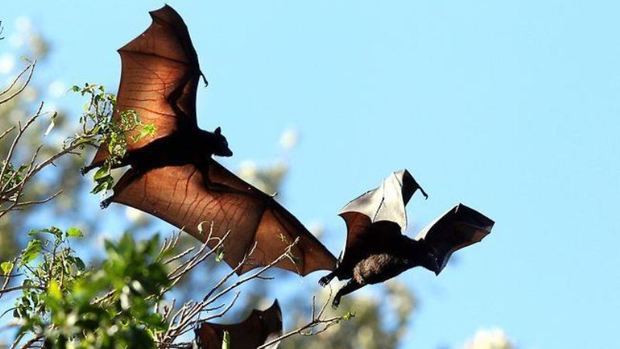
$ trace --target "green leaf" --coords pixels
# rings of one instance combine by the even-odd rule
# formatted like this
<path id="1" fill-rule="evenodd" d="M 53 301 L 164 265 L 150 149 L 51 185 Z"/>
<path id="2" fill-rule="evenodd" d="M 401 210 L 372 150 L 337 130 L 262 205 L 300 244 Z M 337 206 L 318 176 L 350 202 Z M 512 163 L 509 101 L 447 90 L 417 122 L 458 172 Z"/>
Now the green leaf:
<path id="1" fill-rule="evenodd" d="M 104 165 L 97 170 L 94 176 L 94 179 L 97 180 L 109 175 L 109 166 L 106 166 Z"/>
<path id="2" fill-rule="evenodd" d="M 26 234 L 30 237 L 33 237 L 38 234 L 42 232 L 44 230 L 42 229 L 32 229 Z"/>
<path id="3" fill-rule="evenodd" d="M 22 253 L 21 264 L 22 265 L 24 265 L 28 263 L 38 257 L 42 249 L 42 243 L 39 239 L 34 239 L 30 241 L 29 242 L 27 246 Z"/>
<path id="4" fill-rule="evenodd" d="M 11 261 L 7 261 L 0 263 L 0 268 L 5 276 L 6 275 L 13 269 L 14 266 L 14 263 Z"/>
<path id="5" fill-rule="evenodd" d="M 223 260 L 224 256 L 224 249 L 223 247 L 219 247 L 216 254 L 215 258 L 216 262 L 221 262 Z"/>
<path id="6" fill-rule="evenodd" d="M 355 313 L 353 312 L 347 312 L 343 317 L 344 320 L 349 320 L 354 317 L 355 317 Z"/>
<path id="7" fill-rule="evenodd" d="M 79 238 L 83 237 L 84 236 L 82 231 L 78 228 L 76 227 L 72 227 L 68 229 L 66 233 L 68 237 Z"/>
<path id="8" fill-rule="evenodd" d="M 82 271 L 85 270 L 86 266 L 85 265 L 81 258 L 77 257 L 74 258 L 74 263 L 78 269 L 78 270 Z"/>
<path id="9" fill-rule="evenodd" d="M 44 229 L 40 232 L 44 232 L 49 233 L 53 235 L 58 239 L 62 239 L 63 232 L 58 228 L 53 226 L 47 229 Z"/>
<path id="10" fill-rule="evenodd" d="M 51 280 L 48 287 L 47 293 L 49 297 L 55 300 L 61 300 L 62 298 L 62 293 L 59 285 L 56 280 Z"/>

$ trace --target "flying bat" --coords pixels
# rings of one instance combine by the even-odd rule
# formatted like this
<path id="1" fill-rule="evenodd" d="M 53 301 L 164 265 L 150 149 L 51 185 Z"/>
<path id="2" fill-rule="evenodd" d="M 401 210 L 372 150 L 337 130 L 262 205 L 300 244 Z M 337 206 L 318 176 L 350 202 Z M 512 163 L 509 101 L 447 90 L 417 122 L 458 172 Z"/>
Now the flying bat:
<path id="1" fill-rule="evenodd" d="M 201 349 L 221 349 L 224 338 L 224 331 L 228 332 L 230 341 L 227 348 L 234 349 L 254 349 L 261 345 L 268 343 L 281 336 L 283 331 L 282 317 L 280 308 L 277 299 L 270 308 L 262 311 L 256 309 L 242 322 L 235 324 L 220 324 L 205 322 L 200 323 L 195 331 L 198 347 Z M 278 341 L 266 347 L 266 349 L 276 349 L 279 343 Z"/>
<path id="2" fill-rule="evenodd" d="M 341 297 L 366 285 L 383 282 L 413 267 L 422 266 L 438 274 L 442 271 L 452 253 L 457 250 L 477 242 L 490 233 L 494 222 L 480 213 L 462 204 L 458 204 L 425 228 L 413 240 L 403 234 L 407 224 L 405 205 L 418 189 L 426 196 L 426 194 L 406 169 L 393 173 L 385 179 L 379 187 L 364 194 L 350 202 L 342 209 L 339 215 L 344 219 L 347 227 L 347 237 L 345 247 L 336 267 L 331 273 L 320 279 L 319 283 L 324 286 L 337 276 L 339 280 L 350 279 L 335 295 L 332 305 L 337 308 Z"/>
<path id="3" fill-rule="evenodd" d="M 116 167 L 131 166 L 113 187 L 113 195 L 101 203 L 104 208 L 112 202 L 120 203 L 142 210 L 181 228 L 203 242 L 207 240 L 208 234 L 201 231 L 200 227 L 203 222 L 212 224 L 210 245 L 211 249 L 229 232 L 223 244 L 223 258 L 239 275 L 256 267 L 268 265 L 284 253 L 295 240 L 299 239 L 291 251 L 291 258 L 284 258 L 274 266 L 304 275 L 316 270 L 332 270 L 337 260 L 295 217 L 275 200 L 273 195 L 268 195 L 241 179 L 214 160 L 212 156 L 231 156 L 232 152 L 219 127 L 213 132 L 203 131 L 197 126 L 196 111 L 196 92 L 201 73 L 196 52 L 192 44 L 187 27 L 178 13 L 168 5 L 151 13 L 152 23 L 146 31 L 118 50 L 123 64 L 114 121 L 118 123 L 121 111 L 132 110 L 138 113 L 141 122 L 154 124 L 157 135 L 130 142 L 132 134 L 126 134 L 128 142 L 127 154 Z M 83 169 L 84 173 L 103 164 L 108 155 L 107 145 L 103 144 L 97 152 L 91 164 Z"/>

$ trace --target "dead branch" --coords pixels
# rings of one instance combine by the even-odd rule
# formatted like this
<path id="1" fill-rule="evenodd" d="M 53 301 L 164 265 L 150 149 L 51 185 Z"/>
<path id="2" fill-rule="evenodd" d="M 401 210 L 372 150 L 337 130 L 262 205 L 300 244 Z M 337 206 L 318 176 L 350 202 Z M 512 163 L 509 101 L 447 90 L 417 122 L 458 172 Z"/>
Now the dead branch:
<path id="1" fill-rule="evenodd" d="M 26 66 L 17 76 L 8 87 L 4 90 L 0 92 L 0 105 L 5 103 L 16 97 L 18 95 L 27 87 L 30 82 L 33 75 L 36 64 L 36 60 Z M 10 93 L 11 91 L 18 83 L 25 74 L 27 74 L 26 78 L 22 85 L 14 92 L 5 98 L 4 96 Z"/>
<path id="2" fill-rule="evenodd" d="M 241 277 L 234 283 L 224 288 L 222 288 L 226 283 L 239 269 L 243 267 L 255 251 L 256 245 L 255 243 L 251 249 L 243 258 L 236 267 L 230 271 L 216 283 L 200 302 L 189 302 L 184 304 L 181 308 L 176 311 L 165 309 L 163 315 L 169 324 L 168 329 L 163 333 L 156 335 L 159 348 L 172 348 L 177 338 L 194 329 L 198 322 L 221 317 L 229 311 L 235 304 L 240 294 L 239 292 L 235 292 L 233 299 L 229 302 L 213 307 L 212 304 L 225 295 L 230 294 L 242 285 L 252 280 L 266 278 L 262 275 L 285 258 L 290 258 L 292 248 L 298 243 L 298 238 L 287 247 L 280 256 L 270 263 L 245 277 Z M 170 274 L 175 278 L 179 278 L 185 275 L 199 263 L 211 254 L 218 250 L 223 244 L 228 236 L 229 232 L 221 238 L 212 237 L 213 226 L 211 227 L 208 238 L 199 251 L 198 251 L 187 261 L 183 263 L 183 266 L 177 267 L 178 273 L 174 271 Z M 218 242 L 211 250 L 206 253 L 201 252 L 209 241 L 218 238 Z M 222 309 L 217 313 L 201 318 L 202 313 L 214 311 L 219 309 Z M 187 255 L 189 252 L 184 251 L 181 254 Z M 175 259 L 179 255 L 170 258 Z"/>
<path id="3" fill-rule="evenodd" d="M 315 297 L 313 297 L 312 304 L 312 316 L 309 322 L 274 339 L 256 348 L 258 349 L 265 348 L 295 335 L 302 335 L 307 336 L 316 335 L 324 332 L 332 326 L 338 324 L 340 321 L 345 320 L 353 316 L 349 314 L 326 318 L 323 317 L 329 303 L 332 297 L 332 290 L 330 286 L 329 291 L 329 296 L 321 307 L 317 314 L 316 309 Z"/>

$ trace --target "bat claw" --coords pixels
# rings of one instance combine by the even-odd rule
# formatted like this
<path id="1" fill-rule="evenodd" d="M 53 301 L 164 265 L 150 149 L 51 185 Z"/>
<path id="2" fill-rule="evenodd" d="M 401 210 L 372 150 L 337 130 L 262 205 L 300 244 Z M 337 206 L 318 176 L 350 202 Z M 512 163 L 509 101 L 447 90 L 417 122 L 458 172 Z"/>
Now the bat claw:
<path id="1" fill-rule="evenodd" d="M 321 287 L 324 287 L 328 285 L 331 280 L 328 276 L 327 276 L 320 278 L 319 282 L 318 282 Z"/>
<path id="2" fill-rule="evenodd" d="M 335 311 L 338 307 L 340 302 L 340 297 L 336 297 L 332 302 L 331 306 Z"/>
<path id="3" fill-rule="evenodd" d="M 101 200 L 100 207 L 102 209 L 103 209 L 107 208 L 112 201 L 112 199 L 111 197 L 106 199 L 102 201 Z"/>

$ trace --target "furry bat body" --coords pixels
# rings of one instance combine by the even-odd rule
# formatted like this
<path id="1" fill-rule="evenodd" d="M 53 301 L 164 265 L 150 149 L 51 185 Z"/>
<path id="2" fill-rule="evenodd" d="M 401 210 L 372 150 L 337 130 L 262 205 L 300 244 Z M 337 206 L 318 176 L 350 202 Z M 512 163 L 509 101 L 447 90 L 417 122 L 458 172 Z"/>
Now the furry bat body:
<path id="1" fill-rule="evenodd" d="M 198 82 L 201 76 L 197 55 L 190 39 L 186 25 L 175 10 L 168 5 L 150 13 L 153 21 L 147 30 L 119 50 L 123 64 L 117 104 L 113 120 L 118 123 L 121 111 L 130 110 L 137 112 L 141 122 L 155 125 L 156 135 L 128 143 L 127 154 L 116 167 L 131 165 L 129 169 L 113 188 L 114 194 L 102 202 L 102 208 L 113 202 L 131 206 L 156 216 L 180 228 L 202 241 L 206 240 L 209 233 L 200 231 L 199 225 L 204 222 L 213 226 L 211 237 L 220 239 L 229 231 L 228 237 L 224 243 L 224 260 L 239 274 L 260 266 L 268 265 L 283 253 L 298 238 L 298 242 L 292 249 L 290 258 L 283 259 L 274 266 L 304 275 L 316 270 L 333 269 L 336 259 L 293 215 L 268 195 L 243 180 L 212 159 L 212 155 L 231 156 L 232 152 L 219 127 L 213 132 L 201 130 L 197 124 L 195 103 Z M 83 172 L 102 165 L 109 154 L 105 143 L 99 149 L 90 165 Z M 253 248 L 253 254 L 240 265 Z M 212 240 L 209 247 L 216 245 L 218 241 Z M 134 134 L 126 134 L 129 141 Z"/>
<path id="2" fill-rule="evenodd" d="M 351 279 L 336 293 L 332 305 L 337 308 L 342 296 L 352 292 L 368 284 L 380 283 L 416 266 L 422 266 L 438 274 L 445 266 L 450 256 L 454 251 L 479 241 L 491 231 L 493 221 L 474 210 L 462 204 L 457 205 L 428 226 L 413 240 L 402 233 L 406 227 L 406 215 L 405 206 L 418 188 L 427 196 L 408 171 L 404 170 L 392 174 L 384 180 L 381 186 L 364 194 L 347 204 L 340 213 L 347 225 L 347 239 L 344 251 L 335 269 L 319 281 L 322 286 L 326 285 L 335 277 L 341 280 Z"/>

